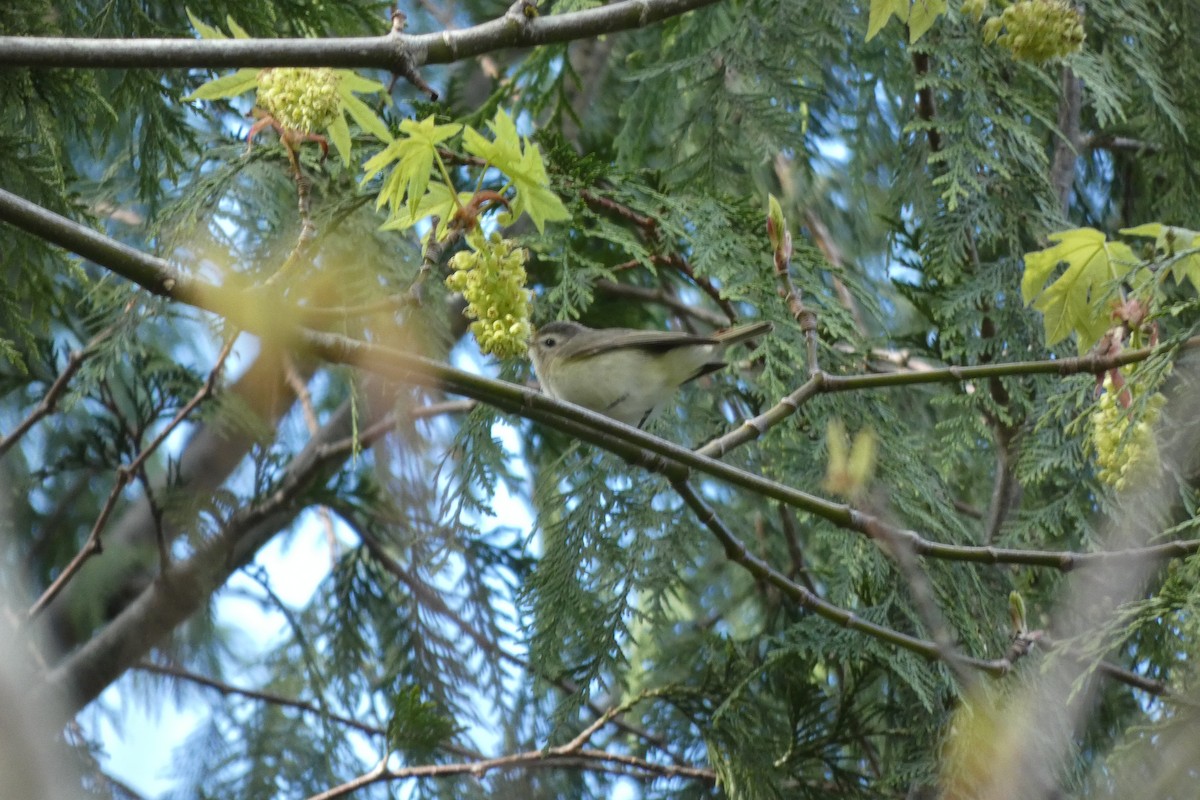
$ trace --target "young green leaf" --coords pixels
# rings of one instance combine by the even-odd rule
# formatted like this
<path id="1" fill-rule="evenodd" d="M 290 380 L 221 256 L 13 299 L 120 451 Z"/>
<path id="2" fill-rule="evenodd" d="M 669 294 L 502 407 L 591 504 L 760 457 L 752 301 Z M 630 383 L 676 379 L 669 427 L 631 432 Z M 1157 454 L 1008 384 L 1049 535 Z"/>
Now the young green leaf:
<path id="1" fill-rule="evenodd" d="M 439 225 L 434 237 L 439 239 L 445 234 L 456 211 L 470 202 L 473 196 L 470 192 L 454 194 L 450 188 L 441 182 L 432 182 L 411 211 L 406 207 L 401 207 L 379 228 L 383 230 L 403 230 L 411 227 L 421 220 L 435 216 L 439 218 Z"/>
<path id="2" fill-rule="evenodd" d="M 235 21 L 232 15 L 227 15 L 226 21 L 229 28 L 235 38 L 242 39 L 247 39 L 251 38 L 250 34 Z"/>
<path id="3" fill-rule="evenodd" d="M 260 71 L 254 68 L 243 68 L 235 72 L 204 83 L 191 93 L 182 99 L 185 101 L 202 100 L 212 100 L 237 96 L 255 89 Z"/>
<path id="4" fill-rule="evenodd" d="M 947 9 L 947 0 L 914 0 L 909 16 L 910 43 L 915 43 L 930 29 L 938 17 L 946 13 Z"/>
<path id="5" fill-rule="evenodd" d="M 1114 281 L 1124 277 L 1137 262 L 1131 249 L 1123 243 L 1107 241 L 1104 234 L 1090 227 L 1051 234 L 1049 238 L 1055 245 L 1046 249 L 1026 254 L 1024 274 L 1021 285 L 1023 301 L 1043 313 L 1046 344 L 1053 345 L 1074 332 L 1078 335 L 1079 352 L 1084 352 L 1100 339 L 1112 322 L 1105 300 Z M 1061 276 L 1046 285 L 1060 263 L 1067 267 Z"/>
<path id="6" fill-rule="evenodd" d="M 326 129 L 328 135 L 344 164 L 349 165 L 352 148 L 352 142 L 349 127 L 344 116 L 339 114 L 331 122 Z"/>
<path id="7" fill-rule="evenodd" d="M 1164 254 L 1170 264 L 1170 273 L 1178 283 L 1188 279 L 1196 289 L 1200 291 L 1200 252 L 1186 252 L 1198 247 L 1200 236 L 1198 232 L 1182 228 L 1155 223 L 1150 223 L 1130 228 L 1122 229 L 1118 232 L 1129 236 L 1155 238 L 1155 250 Z"/>
<path id="8" fill-rule="evenodd" d="M 405 206 L 404 199 L 408 200 L 406 210 L 409 218 L 415 221 L 417 208 L 424 199 L 435 157 L 437 145 L 457 134 L 463 126 L 456 124 L 436 125 L 432 115 L 421 121 L 405 120 L 400 127 L 405 137 L 393 140 L 386 149 L 366 162 L 362 181 L 366 182 L 391 163 L 397 162 L 379 195 L 377 207 L 388 204 L 396 215 Z M 411 221 L 399 227 L 409 227 Z"/>
<path id="9" fill-rule="evenodd" d="M 511 204 L 511 215 L 514 219 L 524 213 L 528 214 L 540 233 L 546 222 L 566 219 L 570 216 L 562 202 L 548 187 L 549 182 L 538 146 L 521 138 L 512 119 L 502 108 L 488 124 L 495 137 L 492 142 L 473 129 L 467 128 L 464 133 L 463 147 L 469 152 L 484 159 L 508 177 L 516 194 Z"/>
<path id="10" fill-rule="evenodd" d="M 343 110 L 364 130 L 372 134 L 384 142 L 392 142 L 392 136 L 386 125 L 367 104 L 355 96 L 352 92 L 368 92 L 377 90 L 353 88 L 344 77 L 354 73 L 338 71 L 339 77 L 338 94 L 341 101 Z"/>
<path id="11" fill-rule="evenodd" d="M 907 22 L 909 15 L 909 0 L 871 0 L 868 22 L 868 31 L 865 39 L 869 41 L 884 28 L 894 14 L 902 22 Z"/>
<path id="12" fill-rule="evenodd" d="M 202 39 L 224 39 L 228 38 L 224 33 L 217 28 L 206 24 L 193 14 L 188 8 L 184 10 L 192 26 Z"/>

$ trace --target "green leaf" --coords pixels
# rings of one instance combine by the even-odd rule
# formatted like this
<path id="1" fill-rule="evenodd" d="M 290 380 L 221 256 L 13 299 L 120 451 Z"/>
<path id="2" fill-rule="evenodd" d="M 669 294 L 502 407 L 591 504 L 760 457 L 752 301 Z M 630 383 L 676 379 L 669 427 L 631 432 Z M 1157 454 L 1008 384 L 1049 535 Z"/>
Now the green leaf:
<path id="1" fill-rule="evenodd" d="M 191 24 L 202 39 L 224 39 L 228 38 L 224 33 L 217 28 L 209 25 L 203 22 L 192 13 L 189 9 L 185 9 L 188 18 Z"/>
<path id="2" fill-rule="evenodd" d="M 869 41 L 883 29 L 894 14 L 902 22 L 907 22 L 909 14 L 909 0 L 871 0 L 866 41 Z"/>
<path id="3" fill-rule="evenodd" d="M 467 127 L 464 132 L 463 146 L 466 151 L 483 159 L 507 174 L 506 168 L 519 162 L 521 155 L 521 141 L 513 120 L 503 109 L 498 109 L 493 120 L 487 123 L 494 135 L 494 140 L 489 140 L 473 128 Z"/>
<path id="4" fill-rule="evenodd" d="M 538 146 L 529 142 L 518 168 L 506 173 L 512 179 L 516 194 L 512 207 L 512 217 L 518 217 L 522 213 L 527 213 L 540 233 L 544 231 L 544 222 L 569 219 L 570 215 L 560 199 L 549 187 L 544 165 Z"/>
<path id="5" fill-rule="evenodd" d="M 1132 228 L 1121 229 L 1119 232 L 1125 235 L 1139 237 L 1154 238 L 1156 251 L 1165 254 L 1170 264 L 1170 274 L 1180 284 L 1186 279 L 1198 290 L 1200 290 L 1200 252 L 1183 252 L 1197 247 L 1200 232 L 1158 223 L 1148 223 Z"/>
<path id="6" fill-rule="evenodd" d="M 379 229 L 384 230 L 402 230 L 411 227 L 421 220 L 436 215 L 440 222 L 435 236 L 440 239 L 447 231 L 450 220 L 458 209 L 471 201 L 473 194 L 468 192 L 455 194 L 442 182 L 429 183 L 428 190 L 419 200 L 413 210 L 403 207 L 396 209 L 392 215 Z"/>
<path id="7" fill-rule="evenodd" d="M 370 94 L 375 93 L 384 93 L 388 90 L 385 85 L 375 80 L 363 77 L 352 71 L 353 70 L 335 70 L 339 80 L 339 88 L 356 93 Z"/>
<path id="8" fill-rule="evenodd" d="M 1120 229 L 1119 233 L 1130 236 L 1150 238 L 1159 238 L 1166 227 L 1160 223 L 1147 223 L 1136 227 Z"/>
<path id="9" fill-rule="evenodd" d="M 464 131 L 463 147 L 469 152 L 484 159 L 508 177 L 516 194 L 511 204 L 511 215 L 514 220 L 523 213 L 528 214 L 540 233 L 543 231 L 545 222 L 570 218 L 569 214 L 559 198 L 550 190 L 543 159 L 537 145 L 521 138 L 511 117 L 502 109 L 498 109 L 494 119 L 487 124 L 495 138 L 491 142 L 471 127 Z"/>
<path id="10" fill-rule="evenodd" d="M 247 39 L 251 38 L 248 32 L 243 29 L 234 19 L 231 15 L 227 15 L 226 21 L 229 28 L 235 38 L 242 39 Z"/>
<path id="11" fill-rule="evenodd" d="M 415 762 L 424 761 L 442 744 L 460 730 L 455 721 L 434 702 L 421 700 L 420 686 L 411 685 L 398 691 L 392 698 L 392 715 L 388 725 L 388 743 L 390 748 L 401 753 L 408 759 Z"/>
<path id="12" fill-rule="evenodd" d="M 408 217 L 414 217 L 428 185 L 437 145 L 457 134 L 463 126 L 456 124 L 436 125 L 432 115 L 421 121 L 405 120 L 400 127 L 405 138 L 393 140 L 385 150 L 368 160 L 364 166 L 363 182 L 367 181 L 390 163 L 397 162 L 388 178 L 377 202 L 377 207 L 385 202 L 396 212 L 408 197 Z"/>
<path id="13" fill-rule="evenodd" d="M 338 153 L 341 157 L 345 165 L 349 166 L 351 158 L 352 148 L 351 134 L 347 123 L 343 115 L 338 114 L 326 129 Z"/>
<path id="14" fill-rule="evenodd" d="M 1073 332 L 1077 333 L 1080 352 L 1087 351 L 1104 333 L 1112 322 L 1104 301 L 1111 283 L 1127 274 L 1137 261 L 1131 249 L 1123 243 L 1106 241 L 1104 234 L 1090 227 L 1060 232 L 1050 235 L 1049 240 L 1058 244 L 1044 250 L 1026 254 L 1022 290 L 1023 301 L 1043 313 L 1046 344 L 1053 345 Z M 1061 277 L 1046 285 L 1060 263 L 1067 266 Z"/>
<path id="15" fill-rule="evenodd" d="M 260 70 L 255 68 L 243 68 L 233 73 L 215 79 L 203 84 L 190 94 L 182 99 L 185 101 L 200 100 L 211 100 L 237 96 L 256 88 Z"/>
<path id="16" fill-rule="evenodd" d="M 909 17 L 910 43 L 915 43 L 932 27 L 937 18 L 947 11 L 947 0 L 914 0 Z"/>
<path id="17" fill-rule="evenodd" d="M 342 107 L 361 128 L 385 142 L 392 142 L 393 138 L 385 123 L 375 113 L 369 106 L 351 93 L 342 82 L 339 82 L 338 92 L 342 102 Z"/>

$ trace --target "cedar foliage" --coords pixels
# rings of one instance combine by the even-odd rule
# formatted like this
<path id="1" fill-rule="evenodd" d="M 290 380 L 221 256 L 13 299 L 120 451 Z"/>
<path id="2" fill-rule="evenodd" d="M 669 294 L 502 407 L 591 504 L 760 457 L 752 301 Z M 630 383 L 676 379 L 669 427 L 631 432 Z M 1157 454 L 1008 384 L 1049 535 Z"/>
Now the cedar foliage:
<path id="1" fill-rule="evenodd" d="M 668 775 L 633 783 L 645 797 L 841 797 L 972 796 L 942 774 L 947 741 L 962 728 L 965 688 L 948 666 L 814 614 L 737 563 L 663 478 L 549 428 L 488 407 L 425 419 L 414 411 L 446 394 L 382 381 L 266 339 L 189 419 L 186 435 L 213 435 L 238 457 L 205 488 L 181 456 L 185 435 L 158 451 L 124 490 L 104 546 L 42 617 L 66 653 L 102 633 L 166 562 L 184 562 L 279 492 L 292 493 L 271 537 L 287 538 L 325 507 L 339 530 L 327 576 L 306 606 L 288 607 L 270 585 L 283 579 L 241 552 L 239 577 L 152 649 L 148 660 L 312 705 L 310 712 L 132 670 L 120 685 L 147 702 L 211 706 L 206 721 L 178 751 L 177 797 L 308 797 L 366 772 L 386 749 L 400 766 L 443 764 L 567 743 L 607 708 L 622 704 L 625 727 L 604 726 L 588 746 L 649 761 L 713 769 L 716 781 Z M 431 115 L 480 127 L 502 107 L 535 136 L 570 222 L 510 229 L 528 250 L 536 322 L 575 317 L 594 326 L 706 327 L 669 306 L 605 289 L 609 283 L 667 294 L 709 312 L 775 322 L 751 365 L 687 386 L 650 431 L 692 448 L 774 405 L 808 377 L 806 338 L 777 291 L 763 219 L 767 192 L 781 197 L 796 240 L 791 277 L 817 321 L 819 366 L 833 376 L 870 372 L 880 350 L 906 351 L 910 363 L 965 366 L 1075 356 L 1071 341 L 1045 346 L 1040 316 L 1020 301 L 1022 258 L 1058 229 L 1091 226 L 1110 234 L 1149 221 L 1196 227 L 1200 115 L 1196 58 L 1200 13 L 1190 0 L 1099 0 L 1086 5 L 1084 50 L 1062 62 L 1030 65 L 987 43 L 956 1 L 915 44 L 896 21 L 866 42 L 867 4 L 801 0 L 727 0 L 654 25 L 593 40 L 488 54 L 496 81 L 474 59 L 422 70 L 444 99 L 432 105 L 404 80 L 373 108 L 392 126 Z M 284 148 L 267 132 L 245 150 L 247 99 L 192 105 L 180 101 L 212 72 L 0 69 L 0 187 L 171 261 L 187 273 L 260 285 L 281 267 L 302 233 L 295 184 Z M 84 543 L 118 474 L 203 386 L 232 324 L 179 303 L 153 298 L 123 278 L 7 226 L 0 240 L 0 419 L 6 432 L 35 408 L 73 351 L 95 342 L 53 413 L 0 459 L 5 568 L 27 574 L 34 600 Z M 820 494 L 831 419 L 880 439 L 867 508 L 937 543 L 1080 553 L 1109 546 L 1102 531 L 1124 502 L 1099 480 L 1083 434 L 1095 401 L 1093 376 L 1040 374 L 822 393 L 724 462 Z M 305 144 L 300 153 L 316 234 L 302 300 L 312 306 L 354 306 L 420 289 L 419 302 L 324 324 L 331 331 L 427 354 L 519 382 L 532 377 L 525 362 L 480 359 L 443 281 L 447 252 L 427 272 L 416 233 L 386 230 L 358 170 L 379 144 L 362 135 L 351 168 Z M 753 553 L 821 598 L 865 621 L 924 639 L 936 636 L 913 579 L 882 544 L 822 518 L 693 472 L 690 482 Z M 1056 658 L 1107 661 L 1187 696 L 1196 654 L 1197 556 L 1156 563 L 1146 589 L 1055 654 L 1038 648 L 982 691 L 1016 692 Z M 1187 707 L 1096 677 L 1090 712 L 1050 771 L 1065 796 L 1119 797 L 1174 769 L 1185 786 Z M 1009 592 L 1021 592 L 1032 628 L 1055 630 L 1075 577 L 1044 567 L 921 559 L 926 590 L 958 652 L 983 659 L 1003 658 L 1010 643 Z M 192 36 L 184 8 L 157 3 L 15 0 L 0 10 L 0 35 Z M 378 783 L 358 796 L 497 797 L 609 797 L 625 769 L 610 761 Z M 222 26 L 228 13 L 252 36 L 363 36 L 387 31 L 386 7 L 362 0 L 220 3 L 188 3 L 194 17 Z M 287 477 L 311 436 L 284 374 L 308 385 L 308 412 L 348 437 L 395 408 L 392 432 L 292 489 Z M 286 633 L 266 651 L 213 619 L 222 595 L 238 591 L 283 615 Z M 1195 539 L 1196 476 L 1172 472 L 1152 522 L 1161 539 Z M 410 33 L 485 22 L 501 10 L 472 0 L 407 8 Z M 1070 70 L 1083 84 L 1065 204 L 1053 179 Z M 1180 343 L 1196 332 L 1195 291 L 1181 285 L 1171 313 L 1159 320 L 1163 341 Z M 95 726 L 73 742 L 94 795 L 120 794 L 103 776 Z M 1164 373 L 1168 395 L 1195 393 L 1185 356 L 1171 351 L 1139 368 Z M 1188 442 L 1194 420 L 1167 407 L 1162 436 Z M 446 155 L 458 176 L 470 162 L 455 139 Z M 590 5 L 562 1 L 538 9 L 544 17 Z M 1016 489 L 994 493 L 1002 470 Z"/>

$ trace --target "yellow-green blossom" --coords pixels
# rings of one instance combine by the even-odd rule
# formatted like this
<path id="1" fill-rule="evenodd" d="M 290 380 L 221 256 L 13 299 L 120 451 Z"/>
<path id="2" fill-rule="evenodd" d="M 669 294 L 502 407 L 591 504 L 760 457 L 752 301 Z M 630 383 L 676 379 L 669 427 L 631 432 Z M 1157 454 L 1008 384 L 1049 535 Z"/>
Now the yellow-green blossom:
<path id="1" fill-rule="evenodd" d="M 1010 4 L 1000 15 L 990 17 L 983 25 L 983 40 L 1008 48 L 1016 59 L 1033 62 L 1041 62 L 1070 55 L 1081 50 L 1085 37 L 1082 14 L 1067 0 L 1019 0 Z M 982 4 L 964 4 L 964 12 L 974 15 L 982 12 Z"/>
<path id="2" fill-rule="evenodd" d="M 1161 468 L 1161 460 L 1152 428 L 1166 399 L 1159 393 L 1152 394 L 1142 406 L 1135 403 L 1126 408 L 1119 398 L 1123 390 L 1115 390 L 1112 378 L 1106 375 L 1104 382 L 1104 392 L 1090 418 L 1092 426 L 1091 444 L 1095 454 L 1099 479 L 1119 490 L 1135 487 L 1157 476 Z M 1140 407 L 1143 411 L 1139 416 L 1134 410 Z"/>
<path id="3" fill-rule="evenodd" d="M 530 320 L 531 304 L 525 285 L 527 251 L 508 240 L 495 234 L 485 240 L 480 234 L 469 237 L 471 249 L 458 252 L 450 261 L 451 272 L 445 283 L 452 290 L 462 293 L 468 304 L 465 314 L 476 321 L 471 324 L 471 330 L 483 352 L 503 357 L 515 357 L 525 354 L 531 330 Z"/>
<path id="4" fill-rule="evenodd" d="M 324 129 L 334 122 L 341 113 L 341 101 L 338 91 L 338 77 L 334 70 L 327 68 L 302 68 L 287 67 L 263 69 L 259 74 L 257 89 L 257 104 L 271 115 L 280 126 L 306 133 Z"/>

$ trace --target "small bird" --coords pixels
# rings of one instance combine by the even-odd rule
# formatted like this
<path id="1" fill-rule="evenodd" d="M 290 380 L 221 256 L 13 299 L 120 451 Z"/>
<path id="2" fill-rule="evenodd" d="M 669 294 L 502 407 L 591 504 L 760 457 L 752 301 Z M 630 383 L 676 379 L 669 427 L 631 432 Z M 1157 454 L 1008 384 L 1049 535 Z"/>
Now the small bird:
<path id="1" fill-rule="evenodd" d="M 727 366 L 720 358 L 726 347 L 771 332 L 772 326 L 769 322 L 754 323 L 703 336 L 680 332 L 618 328 L 592 329 L 577 323 L 560 321 L 545 325 L 536 332 L 530 350 L 535 373 L 544 392 L 554 398 L 582 406 L 627 424 L 639 426 L 684 383 Z"/>

